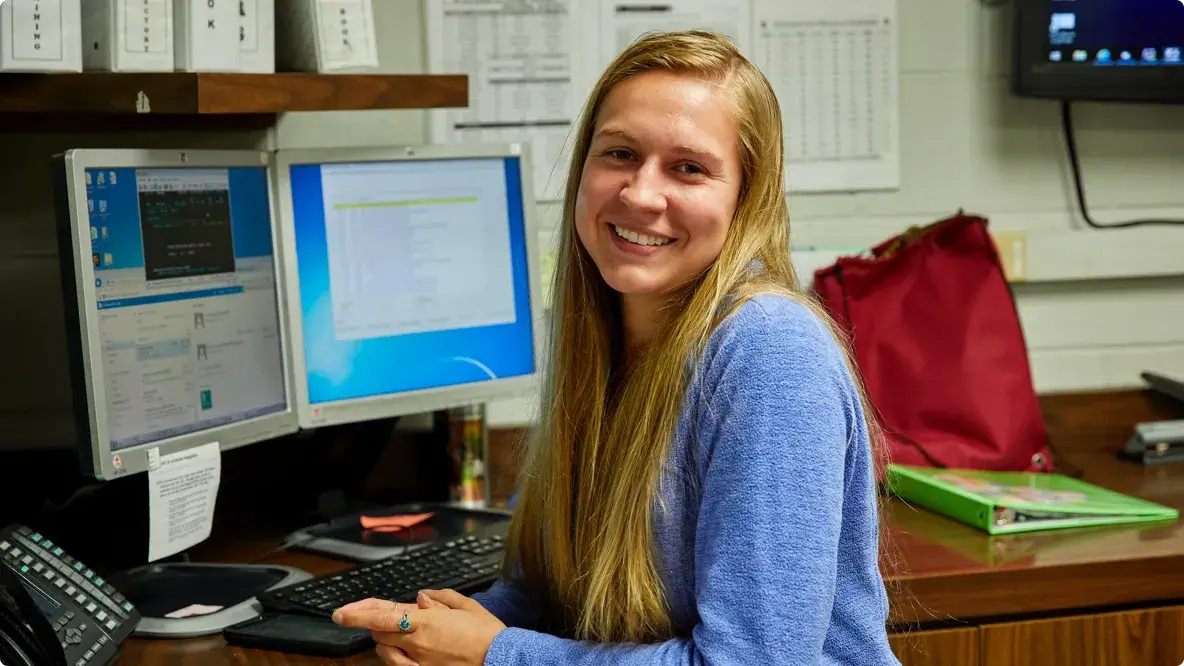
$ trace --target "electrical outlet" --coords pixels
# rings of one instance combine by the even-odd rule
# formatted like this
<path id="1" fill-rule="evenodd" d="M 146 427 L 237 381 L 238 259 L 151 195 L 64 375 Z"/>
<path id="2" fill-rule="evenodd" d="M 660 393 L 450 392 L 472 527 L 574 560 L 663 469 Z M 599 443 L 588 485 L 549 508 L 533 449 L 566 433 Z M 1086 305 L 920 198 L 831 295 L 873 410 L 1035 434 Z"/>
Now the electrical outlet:
<path id="1" fill-rule="evenodd" d="M 1028 272 L 1027 261 L 1027 233 L 1022 231 L 996 231 L 991 234 L 996 245 L 1008 282 L 1021 282 L 1026 281 Z"/>

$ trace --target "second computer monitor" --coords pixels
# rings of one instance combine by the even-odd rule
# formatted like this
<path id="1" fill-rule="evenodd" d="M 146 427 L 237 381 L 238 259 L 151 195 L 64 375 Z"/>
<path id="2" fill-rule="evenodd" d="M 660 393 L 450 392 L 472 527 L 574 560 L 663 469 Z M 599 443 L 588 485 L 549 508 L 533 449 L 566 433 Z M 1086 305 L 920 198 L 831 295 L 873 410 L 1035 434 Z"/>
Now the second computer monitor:
<path id="1" fill-rule="evenodd" d="M 149 469 L 153 458 L 216 442 L 228 449 L 292 433 L 297 429 L 286 368 L 274 241 L 268 154 L 256 151 L 72 150 L 55 159 L 60 253 L 76 414 L 85 471 L 102 480 Z"/>
<path id="2" fill-rule="evenodd" d="M 539 287 L 529 157 L 525 144 L 492 146 L 433 146 L 393 149 L 280 150 L 275 158 L 296 401 L 301 426 L 312 427 L 430 411 L 522 394 L 535 387 L 540 358 Z"/>

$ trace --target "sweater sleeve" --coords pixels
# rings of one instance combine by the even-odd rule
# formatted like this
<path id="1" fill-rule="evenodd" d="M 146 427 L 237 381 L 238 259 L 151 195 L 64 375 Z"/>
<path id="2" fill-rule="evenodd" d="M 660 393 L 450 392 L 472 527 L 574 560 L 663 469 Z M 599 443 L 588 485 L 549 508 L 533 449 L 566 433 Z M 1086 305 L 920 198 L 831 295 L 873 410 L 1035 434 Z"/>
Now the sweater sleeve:
<path id="1" fill-rule="evenodd" d="M 858 398 L 839 349 L 827 331 L 807 309 L 785 298 L 744 305 L 713 339 L 697 382 L 696 462 L 701 484 L 695 551 L 685 555 L 695 568 L 695 599 L 700 620 L 688 637 L 651 645 L 609 645 L 584 643 L 515 628 L 504 630 L 494 640 L 485 663 L 492 666 L 536 664 L 675 665 L 897 663 L 884 648 L 886 601 L 873 584 L 865 589 L 868 598 L 845 600 L 865 609 L 867 651 L 834 649 L 832 627 L 844 516 L 846 478 L 868 478 L 867 473 L 847 475 L 849 459 L 871 464 L 867 456 L 848 456 L 849 450 L 867 446 L 866 435 L 856 422 Z M 862 496 L 859 516 L 867 510 L 869 485 L 856 493 Z M 860 545 L 874 551 L 859 562 L 875 562 L 875 540 Z"/>
<path id="2" fill-rule="evenodd" d="M 511 580 L 503 579 L 498 581 L 485 592 L 475 594 L 471 597 L 507 626 L 531 629 L 539 629 L 541 624 L 539 606 Z"/>

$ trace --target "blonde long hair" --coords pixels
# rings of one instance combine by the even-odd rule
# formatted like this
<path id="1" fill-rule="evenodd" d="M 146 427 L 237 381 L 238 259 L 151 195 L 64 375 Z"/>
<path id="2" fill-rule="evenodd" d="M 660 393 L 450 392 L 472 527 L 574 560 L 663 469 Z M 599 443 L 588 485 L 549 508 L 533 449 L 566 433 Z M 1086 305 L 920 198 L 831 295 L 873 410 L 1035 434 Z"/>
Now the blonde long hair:
<path id="1" fill-rule="evenodd" d="M 765 77 L 725 38 L 701 30 L 646 36 L 621 53 L 598 80 L 587 102 L 575 138 L 566 187 L 554 295 L 550 358 L 537 429 L 527 449 L 510 536 L 506 572 L 541 600 L 550 616 L 564 625 L 557 630 L 586 641 L 643 643 L 669 639 L 675 632 L 665 598 L 653 540 L 654 511 L 660 483 L 688 383 L 688 363 L 697 358 L 720 319 L 757 293 L 778 293 L 797 299 L 828 319 L 800 289 L 790 258 L 787 202 L 783 190 L 782 120 L 775 94 Z M 673 72 L 715 84 L 729 96 L 737 123 L 743 180 L 734 219 L 717 261 L 669 298 L 670 318 L 626 371 L 621 360 L 621 328 L 618 301 L 575 234 L 575 204 L 599 109 L 616 85 L 637 74 L 653 70 Z"/>

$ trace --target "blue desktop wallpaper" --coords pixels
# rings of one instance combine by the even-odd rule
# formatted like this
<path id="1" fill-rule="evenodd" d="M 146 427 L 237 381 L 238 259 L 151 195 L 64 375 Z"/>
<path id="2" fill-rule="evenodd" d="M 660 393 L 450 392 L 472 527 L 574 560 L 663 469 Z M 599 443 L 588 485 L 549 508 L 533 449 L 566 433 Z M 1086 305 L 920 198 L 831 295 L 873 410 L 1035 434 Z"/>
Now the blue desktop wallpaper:
<path id="1" fill-rule="evenodd" d="M 87 198 L 93 201 L 94 207 L 89 216 L 92 229 L 92 252 L 100 257 L 96 271 L 145 267 L 138 192 L 135 168 L 107 169 L 91 168 L 86 170 L 90 177 L 90 183 L 87 187 Z M 264 167 L 234 167 L 228 169 L 230 190 L 231 222 L 235 256 L 239 258 L 264 257 L 273 255 L 267 176 Z M 109 254 L 113 262 L 107 264 L 103 259 Z M 112 185 L 112 173 L 116 179 Z"/>
<path id="2" fill-rule="evenodd" d="M 535 369 L 533 330 L 519 159 L 505 158 L 505 168 L 510 227 L 510 242 L 516 318 L 514 323 L 358 340 L 335 339 L 330 288 L 328 251 L 322 196 L 320 165 L 292 165 L 290 176 L 309 400 L 313 404 L 419 390 L 531 374 Z"/>

